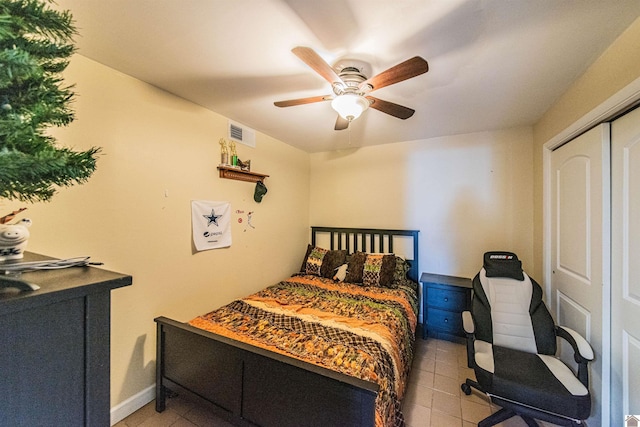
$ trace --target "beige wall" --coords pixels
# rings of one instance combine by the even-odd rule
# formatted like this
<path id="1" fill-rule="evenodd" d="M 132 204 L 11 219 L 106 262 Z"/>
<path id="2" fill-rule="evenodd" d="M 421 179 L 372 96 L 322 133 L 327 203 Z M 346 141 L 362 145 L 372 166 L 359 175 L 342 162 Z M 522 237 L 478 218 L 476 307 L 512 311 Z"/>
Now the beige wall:
<path id="1" fill-rule="evenodd" d="M 544 115 L 533 128 L 534 150 L 534 202 L 535 210 L 534 214 L 535 234 L 533 251 L 536 276 L 542 277 L 543 233 L 543 162 L 542 157 L 543 145 L 629 84 L 640 77 L 640 17 L 621 35 L 557 101 Z"/>
<path id="2" fill-rule="evenodd" d="M 75 56 L 66 74 L 66 83 L 75 83 L 78 96 L 75 106 L 78 118 L 70 127 L 56 131 L 59 143 L 80 149 L 96 145 L 104 148 L 97 171 L 87 184 L 61 190 L 50 203 L 26 204 L 0 200 L 0 212 L 7 212 L 18 206 L 28 206 L 25 214 L 33 220 L 28 250 L 58 257 L 89 256 L 105 263 L 104 268 L 133 275 L 134 285 L 112 292 L 112 364 L 111 407 L 154 384 L 155 338 L 153 317 L 164 315 L 184 321 L 285 277 L 298 269 L 308 241 L 309 155 L 257 132 L 256 149 L 238 145 L 239 158 L 252 159 L 252 170 L 271 175 L 264 181 L 269 190 L 260 205 L 253 201 L 254 184 L 218 178 L 216 167 L 220 159 L 218 140 L 226 135 L 227 119 L 83 57 Z M 246 212 L 233 215 L 233 244 L 231 248 L 192 253 L 190 203 L 192 199 L 231 201 L 232 209 Z M 254 230 L 236 221 L 252 210 Z"/>
<path id="3" fill-rule="evenodd" d="M 520 256 L 526 269 L 532 262 L 533 217 L 532 176 L 532 137 L 530 127 L 502 131 L 468 134 L 334 152 L 311 154 L 311 178 L 310 221 L 312 225 L 331 225 L 420 229 L 420 271 L 473 277 L 481 267 L 483 252 L 490 250 L 512 250 Z"/>

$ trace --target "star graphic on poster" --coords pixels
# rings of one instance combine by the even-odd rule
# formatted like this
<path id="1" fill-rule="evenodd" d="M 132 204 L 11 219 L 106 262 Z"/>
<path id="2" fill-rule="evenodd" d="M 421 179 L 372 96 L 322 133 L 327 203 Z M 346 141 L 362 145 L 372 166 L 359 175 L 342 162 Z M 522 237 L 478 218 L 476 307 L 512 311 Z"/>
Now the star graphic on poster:
<path id="1" fill-rule="evenodd" d="M 207 227 L 213 223 L 214 224 L 217 226 L 218 226 L 218 219 L 223 215 L 215 215 L 215 212 L 213 208 L 210 215 L 203 215 L 203 217 L 207 218 L 208 224 L 207 222 Z"/>

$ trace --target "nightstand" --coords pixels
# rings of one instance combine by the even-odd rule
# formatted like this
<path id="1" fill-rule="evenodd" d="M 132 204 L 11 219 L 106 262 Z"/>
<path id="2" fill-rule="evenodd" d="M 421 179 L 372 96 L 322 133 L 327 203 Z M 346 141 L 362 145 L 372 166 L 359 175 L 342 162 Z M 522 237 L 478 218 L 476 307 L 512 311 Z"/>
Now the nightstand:
<path id="1" fill-rule="evenodd" d="M 420 280 L 423 286 L 423 308 L 424 312 L 423 339 L 430 337 L 463 343 L 465 335 L 462 325 L 462 312 L 470 308 L 471 301 L 472 279 L 427 273 L 422 273 Z"/>

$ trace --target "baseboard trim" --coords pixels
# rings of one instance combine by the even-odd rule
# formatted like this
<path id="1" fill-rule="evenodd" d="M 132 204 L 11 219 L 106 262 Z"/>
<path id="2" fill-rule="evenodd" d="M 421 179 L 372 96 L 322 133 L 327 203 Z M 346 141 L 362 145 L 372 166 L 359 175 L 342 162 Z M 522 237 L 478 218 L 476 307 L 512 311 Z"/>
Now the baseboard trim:
<path id="1" fill-rule="evenodd" d="M 136 394 L 115 406 L 111 408 L 110 415 L 110 425 L 113 426 L 122 420 L 147 404 L 155 399 L 155 384 L 154 384 Z"/>

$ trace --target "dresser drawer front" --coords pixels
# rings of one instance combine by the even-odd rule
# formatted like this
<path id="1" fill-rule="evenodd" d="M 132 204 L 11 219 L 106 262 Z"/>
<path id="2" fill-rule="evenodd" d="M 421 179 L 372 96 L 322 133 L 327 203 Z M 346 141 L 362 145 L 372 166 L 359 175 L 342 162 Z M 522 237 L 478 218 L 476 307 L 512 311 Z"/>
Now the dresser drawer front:
<path id="1" fill-rule="evenodd" d="M 438 330 L 450 332 L 456 335 L 463 334 L 462 321 L 462 317 L 461 313 L 435 309 L 430 309 L 428 312 L 427 325 L 429 329 L 433 328 Z"/>
<path id="2" fill-rule="evenodd" d="M 430 307 L 436 307 L 441 309 L 461 312 L 467 309 L 466 296 L 465 292 L 461 292 L 450 289 L 428 288 L 427 291 L 427 305 Z"/>

